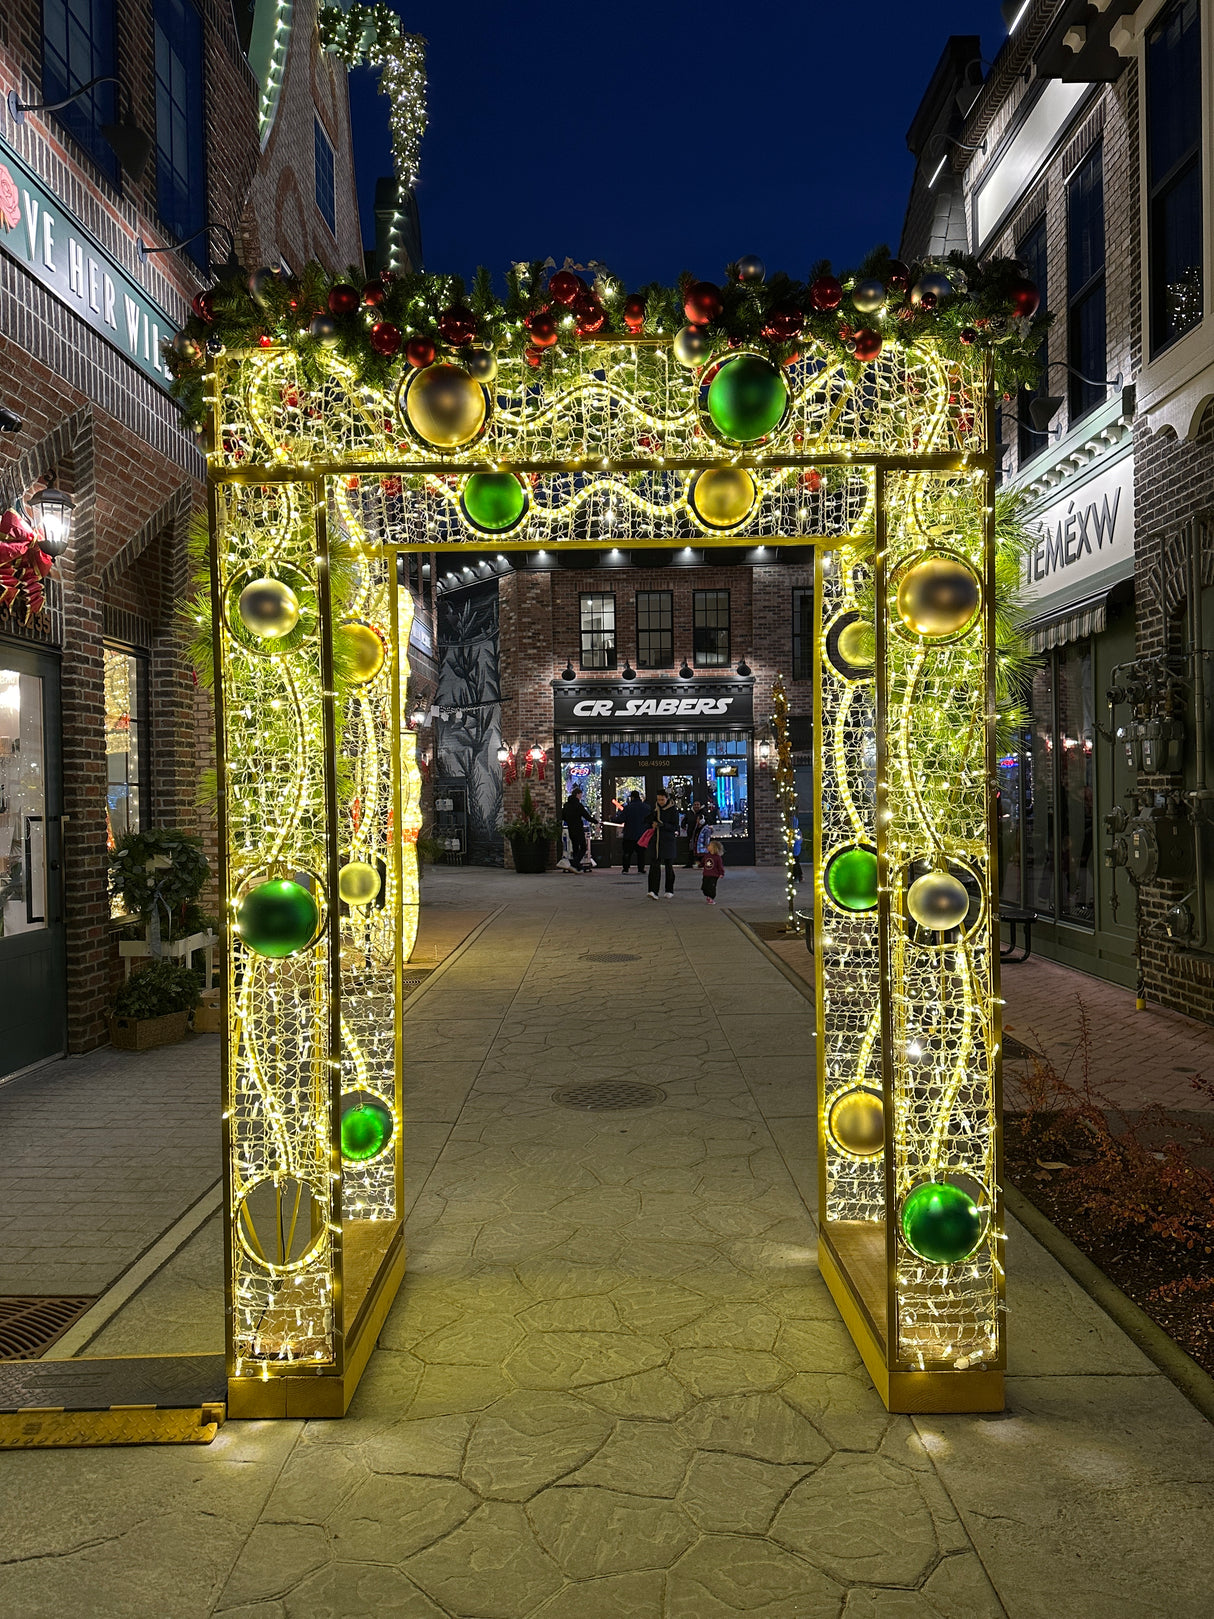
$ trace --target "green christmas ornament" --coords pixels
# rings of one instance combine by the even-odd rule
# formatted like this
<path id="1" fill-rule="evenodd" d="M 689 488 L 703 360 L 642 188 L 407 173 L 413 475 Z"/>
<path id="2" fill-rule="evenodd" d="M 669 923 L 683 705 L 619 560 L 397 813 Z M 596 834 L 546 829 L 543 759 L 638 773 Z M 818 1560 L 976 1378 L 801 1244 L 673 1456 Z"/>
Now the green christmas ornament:
<path id="1" fill-rule="evenodd" d="M 828 862 L 825 874 L 825 884 L 828 895 L 840 908 L 853 912 L 863 912 L 875 908 L 878 897 L 878 869 L 876 852 L 865 845 L 856 845 L 839 850 Z"/>
<path id="2" fill-rule="evenodd" d="M 250 949 L 263 956 L 276 959 L 284 958 L 306 947 L 315 937 L 319 924 L 319 910 L 311 893 L 301 885 L 288 879 L 272 879 L 261 884 L 250 892 L 240 905 L 237 916 L 237 927 L 242 940 Z"/>
<path id="3" fill-rule="evenodd" d="M 342 1157 L 348 1161 L 361 1162 L 375 1158 L 385 1150 L 391 1140 L 393 1132 L 393 1119 L 391 1111 L 384 1103 L 376 1099 L 362 1095 L 349 1101 L 343 1109 L 340 1128 Z"/>
<path id="4" fill-rule="evenodd" d="M 778 368 L 759 356 L 743 354 L 725 362 L 716 373 L 708 387 L 707 408 L 712 424 L 726 438 L 734 442 L 747 443 L 763 438 L 778 425 L 787 407 L 789 395 L 785 379 Z"/>
<path id="5" fill-rule="evenodd" d="M 979 1208 L 964 1189 L 948 1182 L 925 1182 L 913 1188 L 904 1200 L 901 1213 L 902 1234 L 908 1246 L 920 1258 L 938 1264 L 960 1263 L 972 1254 L 982 1238 L 983 1220 Z"/>
<path id="6" fill-rule="evenodd" d="M 479 472 L 471 474 L 465 485 L 462 498 L 464 514 L 473 527 L 490 532 L 499 532 L 510 529 L 521 519 L 526 507 L 526 496 L 518 478 L 510 472 Z"/>

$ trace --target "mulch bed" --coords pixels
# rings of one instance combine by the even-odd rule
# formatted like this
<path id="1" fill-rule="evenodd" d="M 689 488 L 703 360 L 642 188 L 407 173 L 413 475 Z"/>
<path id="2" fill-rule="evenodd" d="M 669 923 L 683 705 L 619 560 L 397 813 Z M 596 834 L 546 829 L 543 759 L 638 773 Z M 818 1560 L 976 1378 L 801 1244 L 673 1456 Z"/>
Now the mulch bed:
<path id="1" fill-rule="evenodd" d="M 1096 1154 L 1087 1149 L 1083 1125 L 1071 1122 L 1044 1151 L 1029 1135 L 1024 1115 L 1008 1114 L 1005 1123 L 1005 1169 L 1010 1182 L 1208 1373 L 1214 1374 L 1214 1256 L 1191 1250 L 1169 1237 L 1158 1236 L 1140 1225 L 1109 1231 L 1104 1221 L 1093 1221 L 1092 1201 L 1083 1173 L 1095 1163 Z M 1208 1142 L 1199 1130 L 1174 1119 L 1168 1126 L 1155 1119 L 1146 1127 L 1148 1144 L 1155 1139 L 1186 1140 L 1196 1167 L 1208 1159 Z"/>

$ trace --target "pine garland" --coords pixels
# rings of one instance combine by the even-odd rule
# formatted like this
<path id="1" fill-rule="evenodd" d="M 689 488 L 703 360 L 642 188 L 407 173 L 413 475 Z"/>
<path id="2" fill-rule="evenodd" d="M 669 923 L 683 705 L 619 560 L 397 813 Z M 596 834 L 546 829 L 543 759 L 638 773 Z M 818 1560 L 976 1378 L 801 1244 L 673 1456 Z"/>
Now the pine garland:
<path id="1" fill-rule="evenodd" d="M 579 338 L 575 317 L 549 294 L 543 261 L 511 266 L 504 299 L 495 294 L 488 269 L 479 268 L 470 289 L 458 275 L 390 272 L 363 288 L 361 273 L 351 268 L 348 283 L 365 294 L 352 313 L 330 314 L 329 294 L 340 279 L 313 263 L 296 279 L 259 270 L 251 283 L 231 277 L 201 296 L 183 332 L 164 356 L 176 375 L 172 389 L 189 423 L 203 425 L 203 379 L 207 352 L 285 344 L 298 352 L 305 372 L 319 383 L 324 371 L 322 355 L 335 352 L 369 386 L 389 389 L 407 363 L 403 349 L 413 336 L 431 340 L 438 358 L 459 361 L 469 348 L 443 338 L 444 316 L 454 311 L 472 315 L 475 345 L 496 350 L 500 357 L 529 357 L 539 379 L 555 381 L 572 371 Z M 841 274 L 842 298 L 836 309 L 817 309 L 810 290 L 830 265 L 819 265 L 804 283 L 779 272 L 761 283 L 740 281 L 731 265 L 720 288 L 720 310 L 703 328 L 715 353 L 740 346 L 766 353 L 777 364 L 809 352 L 838 359 L 855 378 L 865 371 L 854 352 L 857 330 L 877 330 L 886 348 L 931 344 L 945 359 L 957 360 L 977 349 L 993 355 L 996 391 L 1007 396 L 1036 382 L 1039 345 L 1053 317 L 1041 309 L 1030 318 L 1015 315 L 1013 299 L 1024 273 L 1017 260 L 977 260 L 956 252 L 944 260 L 902 267 L 881 247 L 856 271 Z M 685 273 L 675 288 L 652 283 L 631 296 L 644 301 L 640 335 L 671 338 L 688 323 L 683 301 L 695 278 Z M 628 336 L 625 289 L 602 271 L 584 294 L 603 314 L 597 336 Z M 849 296 L 860 279 L 882 279 L 887 291 L 882 312 L 861 314 Z M 945 275 L 953 291 L 931 308 L 914 300 L 910 290 L 929 271 Z M 530 321 L 543 312 L 557 317 L 557 343 L 540 351 L 531 345 Z M 371 344 L 372 329 L 381 324 L 397 328 L 401 349 L 390 359 L 376 353 Z M 772 337 L 772 316 L 791 317 L 800 329 L 794 338 Z M 331 335 L 313 335 L 313 319 L 333 322 Z M 908 287 L 898 290 L 904 270 Z"/>
<path id="2" fill-rule="evenodd" d="M 405 31 L 400 17 L 385 4 L 367 5 L 356 3 L 344 10 L 338 5 L 319 5 L 318 28 L 322 48 L 349 68 L 362 65 L 381 69 L 380 93 L 388 97 L 390 125 L 397 183 L 404 190 L 413 189 L 419 175 L 421 142 L 427 126 L 425 39 Z"/>

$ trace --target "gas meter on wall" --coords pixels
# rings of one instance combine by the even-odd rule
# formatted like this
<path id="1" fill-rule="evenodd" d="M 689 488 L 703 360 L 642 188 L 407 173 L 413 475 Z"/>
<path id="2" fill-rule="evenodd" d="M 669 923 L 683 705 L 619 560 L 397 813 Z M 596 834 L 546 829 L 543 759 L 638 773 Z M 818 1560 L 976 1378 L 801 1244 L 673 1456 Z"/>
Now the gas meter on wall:
<path id="1" fill-rule="evenodd" d="M 1193 857 L 1192 837 L 1185 824 L 1167 810 L 1152 806 L 1129 816 L 1120 807 L 1105 817 L 1106 829 L 1112 834 L 1106 856 L 1106 865 L 1113 869 L 1124 868 L 1135 885 L 1158 880 L 1185 880 L 1191 872 Z"/>

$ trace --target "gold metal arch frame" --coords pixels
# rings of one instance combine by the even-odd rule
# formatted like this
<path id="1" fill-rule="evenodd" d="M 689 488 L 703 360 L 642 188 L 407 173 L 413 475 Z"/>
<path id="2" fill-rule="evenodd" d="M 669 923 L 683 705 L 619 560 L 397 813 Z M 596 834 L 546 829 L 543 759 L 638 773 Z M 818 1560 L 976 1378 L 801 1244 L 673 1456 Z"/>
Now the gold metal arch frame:
<path id="1" fill-rule="evenodd" d="M 400 550 L 739 547 L 816 547 L 815 904 L 821 1268 L 883 1400 L 896 1411 L 991 1410 L 1002 1407 L 1004 1359 L 997 934 L 994 920 L 993 476 L 989 364 L 982 354 L 893 347 L 865 366 L 809 351 L 781 373 L 785 409 L 761 441 L 731 442 L 708 417 L 699 378 L 678 366 L 662 339 L 583 341 L 554 379 L 505 358 L 491 382 L 464 377 L 427 405 L 425 372 L 372 388 L 330 350 L 305 359 L 287 346 L 215 355 L 207 373 L 222 873 L 227 929 L 225 1084 L 229 1409 L 233 1416 L 335 1416 L 344 1412 L 403 1273 L 401 1074 L 411 1060 L 401 1024 L 401 972 L 416 937 L 419 774 L 402 716 L 412 605 L 394 567 Z"/>

